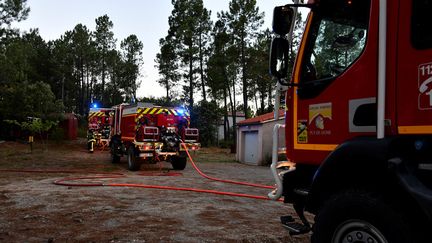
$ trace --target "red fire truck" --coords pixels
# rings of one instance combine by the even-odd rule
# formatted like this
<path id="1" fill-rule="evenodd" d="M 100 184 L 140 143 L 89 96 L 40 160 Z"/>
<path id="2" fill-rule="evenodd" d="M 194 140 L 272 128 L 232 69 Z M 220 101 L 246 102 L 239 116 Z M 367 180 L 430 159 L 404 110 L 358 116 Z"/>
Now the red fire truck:
<path id="1" fill-rule="evenodd" d="M 132 171 L 139 170 L 142 162 L 151 163 L 156 163 L 160 161 L 169 161 L 175 170 L 182 170 L 186 167 L 187 157 L 185 149 L 192 150 L 197 150 L 200 148 L 199 137 L 199 131 L 195 128 L 190 128 L 190 115 L 188 111 L 183 108 L 176 108 L 162 107 L 147 103 L 139 103 L 135 104 L 121 104 L 114 107 L 114 117 L 112 125 L 112 134 L 110 144 L 112 160 L 113 163 L 118 163 L 121 156 L 127 155 L 128 169 Z"/>
<path id="2" fill-rule="evenodd" d="M 303 4 L 296 3 L 275 8 L 273 22 L 275 37 L 272 42 L 270 62 L 270 71 L 278 82 L 278 94 L 285 93 L 286 107 L 285 119 L 286 153 L 288 161 L 279 163 L 275 158 L 271 167 L 278 188 L 268 195 L 274 200 L 284 196 L 284 202 L 293 204 L 297 217 L 281 216 L 282 223 L 293 235 L 312 231 L 311 242 L 432 242 L 432 238 L 429 231 L 432 227 L 432 12 L 432 0 L 316 0 Z M 296 57 L 291 78 L 287 78 L 289 49 L 295 15 L 301 9 L 308 12 L 302 39 Z M 305 215 L 305 210 L 315 215 L 313 227 Z"/>
<path id="3" fill-rule="evenodd" d="M 110 137 L 110 133 L 112 114 L 113 109 L 109 108 L 90 108 L 88 116 L 87 144 L 88 150 L 93 153 L 95 145 L 102 146 L 109 141 Z"/>

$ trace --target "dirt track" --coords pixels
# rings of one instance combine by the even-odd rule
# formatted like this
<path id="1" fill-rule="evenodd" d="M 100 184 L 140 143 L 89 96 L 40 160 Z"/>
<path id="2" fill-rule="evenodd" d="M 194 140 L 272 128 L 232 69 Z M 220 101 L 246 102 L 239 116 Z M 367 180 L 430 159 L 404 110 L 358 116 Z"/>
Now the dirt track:
<path id="1" fill-rule="evenodd" d="M 279 202 L 188 192 L 118 187 L 70 187 L 53 185 L 54 180 L 66 177 L 86 176 L 86 173 L 73 174 L 21 173 L 0 172 L 0 242 L 231 242 L 309 242 L 308 236 L 290 237 L 279 223 L 279 216 L 293 212 L 292 208 Z M 270 190 L 225 184 L 208 180 L 200 177 L 189 164 L 179 177 L 143 176 L 136 172 L 127 172 L 124 157 L 121 164 L 111 165 L 108 152 L 97 151 L 93 154 L 88 154 L 82 141 L 49 146 L 49 151 L 43 152 L 40 146 L 30 155 L 28 145 L 7 142 L 0 144 L 0 169 L 75 170 L 125 173 L 127 177 L 119 179 L 99 180 L 99 182 L 132 183 L 200 188 L 259 195 L 266 195 Z M 233 162 L 233 156 L 225 151 L 204 149 L 195 155 L 199 167 L 210 176 L 271 185 L 273 182 L 268 167 L 249 166 Z M 146 165 L 141 168 L 141 172 L 158 170 L 158 165 Z M 170 163 L 162 163 L 162 168 L 171 169 Z"/>

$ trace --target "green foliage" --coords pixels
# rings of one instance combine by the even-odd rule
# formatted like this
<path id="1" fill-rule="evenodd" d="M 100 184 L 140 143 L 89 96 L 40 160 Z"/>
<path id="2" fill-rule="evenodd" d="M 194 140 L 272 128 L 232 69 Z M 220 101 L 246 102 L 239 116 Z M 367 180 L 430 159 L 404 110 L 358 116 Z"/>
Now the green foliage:
<path id="1" fill-rule="evenodd" d="M 178 107 L 183 106 L 183 101 L 182 101 L 178 99 L 167 99 L 164 97 L 159 98 L 153 97 L 143 97 L 145 98 L 140 98 L 138 101 L 142 102 L 151 103 L 155 105 L 167 107 Z"/>
<path id="2" fill-rule="evenodd" d="M 173 10 L 169 19 L 169 27 L 168 35 L 165 39 L 165 41 L 161 41 L 161 48 L 166 49 L 159 55 L 158 62 L 160 70 L 165 76 L 160 82 L 169 85 L 169 82 L 172 82 L 172 77 L 166 75 L 176 74 L 170 70 L 177 65 L 169 62 L 166 58 L 174 52 L 178 57 L 173 60 L 178 60 L 178 65 L 182 70 L 184 74 L 182 77 L 186 85 L 183 85 L 184 97 L 186 97 L 190 107 L 194 105 L 194 91 L 199 85 L 195 74 L 199 72 L 201 79 L 201 85 L 204 101 L 206 98 L 206 92 L 204 72 L 205 65 L 204 61 L 208 55 L 208 49 L 209 31 L 211 28 L 210 16 L 211 12 L 204 8 L 202 0 L 172 0 Z"/>
<path id="3" fill-rule="evenodd" d="M 120 86 L 125 91 L 127 100 L 131 98 L 137 99 L 137 95 L 136 92 L 140 84 L 138 81 L 139 74 L 140 72 L 140 68 L 143 62 L 142 57 L 142 52 L 143 46 L 142 42 L 138 39 L 136 35 L 131 35 L 124 39 L 121 43 L 121 48 L 123 52 L 124 70 L 123 81 Z"/>
<path id="4" fill-rule="evenodd" d="M 71 30 L 67 30 L 59 39 L 47 42 L 42 39 L 37 29 L 20 34 L 16 31 L 15 35 L 5 34 L 10 23 L 23 20 L 29 15 L 29 9 L 26 0 L 0 0 L 0 98 L 0 120 L 9 119 L 24 120 L 28 117 L 39 117 L 45 120 L 59 120 L 51 115 L 66 111 L 86 116 L 90 103 L 95 102 L 102 106 L 109 106 L 129 101 L 132 97 L 137 100 L 136 91 L 140 85 L 139 81 L 143 46 L 137 35 L 131 35 L 121 41 L 119 50 L 116 49 L 116 41 L 113 31 L 114 24 L 107 14 L 95 19 L 96 26 L 93 31 L 82 24 L 78 24 Z M 168 21 L 169 27 L 167 36 L 160 40 L 160 51 L 155 58 L 161 78 L 159 82 L 166 90 L 166 97 L 159 99 L 151 98 L 141 100 L 165 106 L 179 106 L 187 102 L 192 106 L 198 90 L 205 101 L 210 97 L 218 105 L 214 108 L 223 107 L 223 111 L 219 115 L 228 116 L 237 106 L 236 96 L 242 86 L 244 110 L 253 97 L 263 113 L 264 100 L 268 100 L 267 110 L 271 105 L 271 83 L 266 75 L 268 49 L 268 32 L 259 31 L 263 16 L 256 5 L 256 0 L 230 0 L 229 11 L 218 13 L 218 19 L 214 26 L 210 18 L 211 12 L 205 8 L 202 0 L 172 0 L 173 9 Z M 172 97 L 180 97 L 181 87 L 184 92 L 180 98 L 173 101 Z M 251 115 L 246 109 L 246 114 Z"/>
<path id="5" fill-rule="evenodd" d="M 113 22 L 109 19 L 108 15 L 104 15 L 99 17 L 95 20 L 96 22 L 96 31 L 94 32 L 95 42 L 98 52 L 97 51 L 99 64 L 98 70 L 101 75 L 101 93 L 99 99 L 103 102 L 107 100 L 108 94 L 104 92 L 105 88 L 107 67 L 108 53 L 114 49 L 116 40 L 114 38 L 114 33 L 112 32 L 113 26 Z"/>
<path id="6" fill-rule="evenodd" d="M 6 123 L 19 126 L 22 130 L 30 132 L 31 135 L 39 134 L 40 135 L 45 132 L 47 132 L 52 128 L 58 125 L 58 121 L 53 121 L 47 120 L 43 121 L 42 119 L 38 118 L 32 118 L 27 121 L 19 122 L 15 120 L 4 120 Z"/>
<path id="7" fill-rule="evenodd" d="M 16 31 L 10 28 L 11 23 L 15 21 L 19 22 L 20 21 L 25 20 L 28 16 L 30 9 L 26 5 L 27 0 L 0 0 L 0 47 L 2 42 L 6 40 L 9 36 L 16 34 Z"/>
<path id="8" fill-rule="evenodd" d="M 254 112 L 250 106 L 248 106 L 247 113 L 247 114 L 244 115 L 251 117 L 254 117 L 255 113 Z M 243 106 L 243 104 L 239 104 L 236 109 L 238 111 L 242 110 Z"/>
<path id="9" fill-rule="evenodd" d="M 231 113 L 236 114 L 235 110 L 236 98 L 236 90 L 238 69 L 237 56 L 238 51 L 232 41 L 232 37 L 228 32 L 228 27 L 226 18 L 220 13 L 218 13 L 219 20 L 216 22 L 212 32 L 214 38 L 214 42 L 212 52 L 208 62 L 208 84 L 210 88 L 211 94 L 214 99 L 223 101 L 224 131 L 224 138 L 227 139 L 230 135 L 230 126 L 228 123 L 228 114 Z M 231 138 L 235 138 L 236 134 L 235 127 L 231 130 L 232 134 Z M 233 123 L 236 123 L 236 116 L 233 116 Z"/>
<path id="10" fill-rule="evenodd" d="M 50 121 L 48 120 L 44 121 L 41 119 L 31 119 L 31 121 L 23 122 L 22 121 L 20 125 L 22 129 L 28 131 L 32 134 L 41 134 L 50 130 L 50 129 L 58 124 L 58 121 Z"/>
<path id="11" fill-rule="evenodd" d="M 200 135 L 200 139 L 202 146 L 206 147 L 207 146 L 216 144 L 216 136 L 218 125 L 218 118 L 220 117 L 221 113 L 215 102 L 200 101 L 191 111 L 191 126 L 199 129 Z"/>
<path id="12" fill-rule="evenodd" d="M 222 18 L 226 20 L 226 22 L 229 27 L 229 32 L 233 39 L 233 43 L 237 51 L 237 59 L 239 63 L 239 67 L 241 72 L 243 103 L 243 112 L 247 115 L 248 103 L 249 98 L 248 93 L 249 82 L 248 75 L 250 72 L 247 65 L 248 52 L 248 48 L 251 44 L 251 40 L 256 37 L 259 31 L 258 30 L 263 24 L 264 13 L 259 11 L 259 9 L 256 5 L 256 0 L 231 0 L 229 4 L 229 11 L 221 14 Z"/>
<path id="13" fill-rule="evenodd" d="M 222 148 L 230 148 L 235 144 L 233 140 L 220 140 L 219 143 L 219 147 Z"/>
<path id="14" fill-rule="evenodd" d="M 248 65 L 251 69 L 248 75 L 248 79 L 250 80 L 249 91 L 249 97 L 255 97 L 256 104 L 257 108 L 257 112 L 263 114 L 266 109 L 265 101 L 267 97 L 270 102 L 272 98 L 268 92 L 268 91 L 273 89 L 274 85 L 275 85 L 268 71 L 267 65 L 262 65 L 269 60 L 269 47 L 272 39 L 270 30 L 267 30 L 259 34 L 253 46 L 249 49 L 250 55 L 247 61 Z M 248 113 L 247 117 L 251 117 Z M 259 98 L 256 97 L 258 93 Z M 258 99 L 260 104 L 258 106 Z"/>
<path id="15" fill-rule="evenodd" d="M 55 114 L 63 113 L 63 105 L 61 101 L 56 101 L 49 85 L 43 82 L 38 82 L 31 84 L 24 82 L 20 84 L 15 83 L 8 85 L 4 85 L 0 90 L 0 95 L 2 98 L 0 101 L 0 113 L 3 119 L 12 119 L 21 121 L 27 119 L 27 117 L 36 117 L 44 119 L 58 120 Z"/>
<path id="16" fill-rule="evenodd" d="M 73 30 L 66 31 L 59 39 L 47 42 L 42 39 L 37 28 L 25 33 L 19 34 L 18 30 L 14 31 L 15 35 L 5 34 L 11 22 L 24 20 L 28 15 L 29 9 L 26 5 L 26 0 L 0 0 L 0 98 L 0 120 L 5 118 L 21 120 L 29 116 L 42 117 L 53 110 L 51 105 L 45 106 L 45 100 L 61 100 L 64 107 L 59 107 L 64 111 L 84 115 L 88 112 L 90 103 L 97 102 L 103 106 L 109 106 L 121 103 L 132 97 L 136 97 L 136 91 L 140 84 L 137 80 L 140 74 L 140 66 L 142 62 L 142 44 L 135 35 L 131 35 L 121 42 L 122 52 L 115 50 L 115 38 L 112 30 L 113 24 L 107 15 L 101 16 L 96 19 L 96 30 L 92 31 L 82 24 L 77 24 Z M 40 86 L 41 81 L 53 88 L 49 93 L 38 92 L 44 88 L 36 87 L 37 92 L 31 93 L 32 85 Z M 47 107 L 44 111 L 40 106 Z M 33 110 L 40 114 L 33 114 Z"/>
<path id="17" fill-rule="evenodd" d="M 164 87 L 166 91 L 166 99 L 169 100 L 172 95 L 171 89 L 179 82 L 180 76 L 178 69 L 179 65 L 176 58 L 175 48 L 173 38 L 169 36 L 165 38 L 161 38 L 159 41 L 160 49 L 161 47 L 160 53 L 157 54 L 155 62 L 161 76 L 161 78 L 157 81 L 160 85 Z"/>
<path id="18" fill-rule="evenodd" d="M 64 129 L 60 127 L 56 126 L 52 128 L 50 132 L 50 139 L 55 141 L 57 142 L 61 141 L 65 139 L 64 133 Z"/>

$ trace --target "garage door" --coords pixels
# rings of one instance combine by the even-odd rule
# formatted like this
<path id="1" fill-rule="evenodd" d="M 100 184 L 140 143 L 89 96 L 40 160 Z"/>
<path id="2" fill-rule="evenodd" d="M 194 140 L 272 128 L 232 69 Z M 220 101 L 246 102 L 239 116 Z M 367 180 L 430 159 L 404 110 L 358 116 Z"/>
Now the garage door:
<path id="1" fill-rule="evenodd" d="M 257 164 L 258 160 L 258 131 L 253 131 L 255 132 L 245 132 L 244 135 L 244 153 L 245 163 L 250 163 Z"/>

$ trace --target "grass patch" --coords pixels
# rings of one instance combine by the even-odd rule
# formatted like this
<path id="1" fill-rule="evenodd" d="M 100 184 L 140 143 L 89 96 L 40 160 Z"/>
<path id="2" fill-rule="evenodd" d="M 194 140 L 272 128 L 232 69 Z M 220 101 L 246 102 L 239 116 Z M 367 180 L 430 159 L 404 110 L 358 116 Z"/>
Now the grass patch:
<path id="1" fill-rule="evenodd" d="M 102 168 L 102 171 L 105 172 L 112 172 L 117 171 L 120 169 L 117 167 L 112 166 L 108 167 Z"/>
<path id="2" fill-rule="evenodd" d="M 212 147 L 208 148 L 201 148 L 200 150 L 191 152 L 190 153 L 194 161 L 198 163 L 234 163 L 236 162 L 235 158 L 235 154 L 230 153 L 230 150 L 228 149 L 219 148 L 215 147 Z"/>

